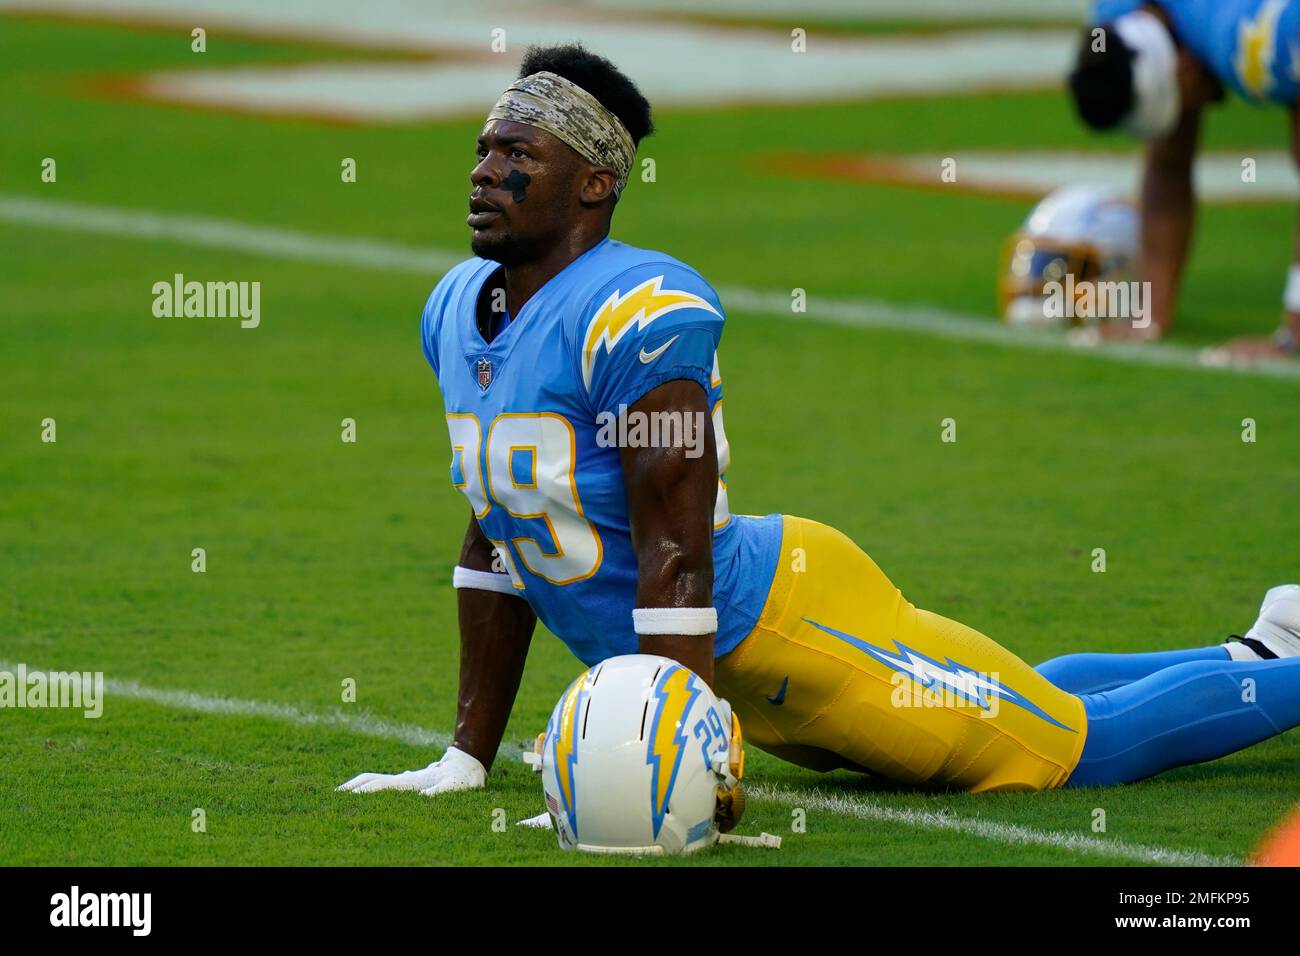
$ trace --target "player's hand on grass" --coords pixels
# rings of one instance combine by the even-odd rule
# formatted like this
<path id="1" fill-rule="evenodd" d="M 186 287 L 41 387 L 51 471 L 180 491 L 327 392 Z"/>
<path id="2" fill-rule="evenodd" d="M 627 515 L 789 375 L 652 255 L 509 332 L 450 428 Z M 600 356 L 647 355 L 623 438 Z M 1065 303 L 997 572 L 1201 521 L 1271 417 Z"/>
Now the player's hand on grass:
<path id="1" fill-rule="evenodd" d="M 336 790 L 357 793 L 367 793 L 385 790 L 416 790 L 427 796 L 448 792 L 484 788 L 488 772 L 477 759 L 455 747 L 449 747 L 443 757 L 422 769 L 393 774 L 363 773 L 340 785 Z"/>
<path id="2" fill-rule="evenodd" d="M 1284 330 L 1272 336 L 1266 337 L 1246 337 L 1234 339 L 1223 345 L 1202 350 L 1201 360 L 1204 365 L 1221 366 L 1258 361 L 1295 360 L 1298 354 L 1294 338 Z"/>
<path id="3" fill-rule="evenodd" d="M 1074 346 L 1084 348 L 1093 348 L 1103 343 L 1126 342 L 1148 342 L 1158 340 L 1162 334 L 1161 328 L 1154 322 L 1144 326 L 1138 326 L 1128 322 L 1109 321 L 1072 328 L 1067 332 L 1067 341 Z"/>

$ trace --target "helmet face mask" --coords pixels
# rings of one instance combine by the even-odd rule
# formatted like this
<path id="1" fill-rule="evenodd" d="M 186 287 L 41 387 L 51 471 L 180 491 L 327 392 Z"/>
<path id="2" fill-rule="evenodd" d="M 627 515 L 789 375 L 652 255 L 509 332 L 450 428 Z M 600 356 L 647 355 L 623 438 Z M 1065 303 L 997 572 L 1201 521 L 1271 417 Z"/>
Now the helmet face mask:
<path id="1" fill-rule="evenodd" d="M 1138 279 L 1139 240 L 1137 212 L 1133 205 L 1108 188 L 1095 186 L 1070 186 L 1056 191 L 1044 198 L 1003 246 L 998 281 L 998 313 L 1006 323 L 1021 326 L 1046 327 L 1087 324 L 1090 310 L 1065 309 L 1069 318 L 1050 307 L 1054 296 L 1073 295 L 1077 303 L 1090 287 L 1103 283 L 1128 283 Z"/>
<path id="2" fill-rule="evenodd" d="M 1005 243 L 999 283 L 999 311 L 1005 320 L 1016 325 L 1060 325 L 1060 321 L 1050 317 L 1046 305 L 1049 283 L 1066 283 L 1069 276 L 1073 276 L 1075 282 L 1092 281 L 1108 272 L 1098 249 L 1086 243 L 1067 243 L 1043 239 L 1017 232 Z M 1082 324 L 1082 320 L 1074 319 L 1071 324 Z"/>
<path id="3" fill-rule="evenodd" d="M 734 824 L 744 803 L 738 782 L 744 770 L 739 725 L 726 701 L 718 699 L 697 675 L 671 659 L 648 655 L 627 655 L 609 659 L 583 673 L 561 696 L 537 745 L 545 800 L 561 849 L 601 853 L 666 854 L 691 852 L 717 843 L 722 828 Z"/>
<path id="4" fill-rule="evenodd" d="M 723 771 L 723 780 L 717 791 L 718 802 L 715 817 L 716 825 L 721 833 L 729 833 L 742 818 L 746 802 L 746 797 L 741 783 L 744 772 L 744 757 L 743 740 L 739 718 L 732 713 L 730 720 L 730 745 L 725 755 L 726 761 Z"/>

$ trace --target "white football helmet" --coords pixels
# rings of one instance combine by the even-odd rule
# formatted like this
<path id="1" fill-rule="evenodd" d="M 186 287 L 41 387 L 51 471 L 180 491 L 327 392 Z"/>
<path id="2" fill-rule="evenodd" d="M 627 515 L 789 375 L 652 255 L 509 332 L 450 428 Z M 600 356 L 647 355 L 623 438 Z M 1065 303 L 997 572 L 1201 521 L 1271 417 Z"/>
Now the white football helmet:
<path id="1" fill-rule="evenodd" d="M 702 679 L 681 664 L 665 657 L 638 654 L 613 657 L 582 673 L 561 696 L 529 762 L 541 772 L 545 801 L 561 848 L 604 853 L 685 854 L 717 843 L 722 829 L 731 829 L 742 811 L 743 750 L 739 725 L 726 701 L 716 697 Z"/>
<path id="2" fill-rule="evenodd" d="M 1138 280 L 1140 244 L 1138 210 L 1117 191 L 1098 185 L 1071 185 L 1052 192 L 1033 209 L 1022 227 L 1005 243 L 998 286 L 999 312 L 1004 321 L 1015 325 L 1046 326 L 1084 323 L 1076 319 L 1054 318 L 1046 305 L 1044 285 L 1053 281 L 1082 292 L 1079 283 L 1130 282 Z M 1074 282 L 1067 286 L 1067 276 L 1072 276 Z"/>

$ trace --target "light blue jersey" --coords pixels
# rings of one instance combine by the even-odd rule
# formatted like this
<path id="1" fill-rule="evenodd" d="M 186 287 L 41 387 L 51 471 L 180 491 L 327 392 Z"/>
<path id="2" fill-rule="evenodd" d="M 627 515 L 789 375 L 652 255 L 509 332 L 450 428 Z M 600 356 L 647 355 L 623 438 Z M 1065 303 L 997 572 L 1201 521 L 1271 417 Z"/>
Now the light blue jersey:
<path id="1" fill-rule="evenodd" d="M 632 620 L 638 574 L 632 543 L 618 442 L 636 443 L 636 421 L 618 415 L 660 384 L 681 378 L 697 382 L 707 391 L 717 446 L 720 479 L 714 521 L 714 603 L 720 620 L 714 650 L 723 655 L 747 636 L 759 618 L 776 569 L 781 535 L 780 515 L 754 518 L 729 513 L 725 475 L 730 456 L 722 421 L 721 381 L 716 352 L 725 320 L 717 295 L 695 270 L 666 255 L 604 239 L 547 282 L 489 344 L 480 334 L 475 317 L 480 291 L 501 265 L 476 257 L 456 265 L 436 286 L 423 311 L 421 332 L 424 351 L 439 381 L 451 440 L 451 483 L 469 499 L 480 528 L 495 547 L 519 594 L 585 665 L 638 650 Z"/>
<path id="2" fill-rule="evenodd" d="M 1178 40 L 1227 87 L 1256 102 L 1270 101 L 1290 105 L 1296 101 L 1300 67 L 1300 0 L 1152 0 L 1168 13 Z M 1092 22 L 1096 25 L 1107 23 L 1142 6 L 1144 0 L 1096 0 Z"/>

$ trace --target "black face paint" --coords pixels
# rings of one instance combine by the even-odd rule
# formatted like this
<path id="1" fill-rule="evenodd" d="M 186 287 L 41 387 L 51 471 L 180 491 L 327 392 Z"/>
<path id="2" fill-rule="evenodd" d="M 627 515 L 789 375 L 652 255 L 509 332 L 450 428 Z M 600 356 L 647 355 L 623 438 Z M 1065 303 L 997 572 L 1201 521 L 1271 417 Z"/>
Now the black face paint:
<path id="1" fill-rule="evenodd" d="M 501 182 L 501 187 L 511 192 L 513 201 L 517 204 L 522 203 L 526 197 L 526 189 L 532 180 L 528 174 L 524 174 L 517 170 L 512 170 Z"/>

